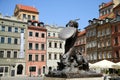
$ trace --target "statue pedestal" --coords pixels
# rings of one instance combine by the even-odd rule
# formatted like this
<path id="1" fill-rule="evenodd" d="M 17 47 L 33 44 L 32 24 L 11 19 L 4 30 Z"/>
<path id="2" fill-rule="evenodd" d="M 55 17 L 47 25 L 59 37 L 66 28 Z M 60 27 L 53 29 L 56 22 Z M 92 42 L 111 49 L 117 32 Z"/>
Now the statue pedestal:
<path id="1" fill-rule="evenodd" d="M 50 77 L 44 77 L 44 79 L 42 80 L 104 80 L 103 77 L 96 77 L 84 78 L 62 78 Z"/>

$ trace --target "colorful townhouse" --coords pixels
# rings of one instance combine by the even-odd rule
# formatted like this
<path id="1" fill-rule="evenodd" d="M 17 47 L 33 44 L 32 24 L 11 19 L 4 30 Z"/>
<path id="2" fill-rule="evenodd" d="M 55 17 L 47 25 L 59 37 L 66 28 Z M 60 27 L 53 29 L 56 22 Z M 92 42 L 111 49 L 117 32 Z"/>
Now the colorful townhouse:
<path id="1" fill-rule="evenodd" d="M 47 30 L 47 57 L 46 61 L 47 59 L 46 68 L 47 66 L 46 73 L 47 73 L 51 70 L 57 70 L 57 66 L 58 66 L 57 62 L 60 62 L 61 55 L 65 54 L 64 53 L 65 40 L 61 40 L 58 35 L 59 33 L 64 27 L 53 25 L 45 25 L 45 26 Z"/>
<path id="2" fill-rule="evenodd" d="M 26 54 L 26 50 L 25 50 L 27 43 L 26 45 L 27 34 L 26 36 L 27 30 L 27 20 L 22 20 L 15 18 L 17 17 L 11 16 L 2 16 L 2 14 L 0 14 L 0 77 L 8 77 L 23 76 L 25 75 L 26 65 L 25 66 L 26 61 L 25 58 Z"/>
<path id="3" fill-rule="evenodd" d="M 19 19 L 23 20 L 26 19 L 28 20 L 27 33 L 27 41 L 26 46 L 27 44 L 26 53 L 26 75 L 31 76 L 40 76 L 45 74 L 46 64 L 46 37 L 47 31 L 44 26 L 44 23 L 43 22 L 39 22 L 39 13 L 37 9 L 33 7 L 19 4 L 17 4 L 14 11 L 14 15 Z"/>
<path id="4" fill-rule="evenodd" d="M 119 20 L 120 20 L 119 17 L 119 5 L 120 1 L 118 0 L 111 0 L 110 2 L 106 3 L 102 3 L 99 7 L 99 14 L 100 14 L 98 19 L 89 20 L 89 25 L 85 28 L 86 30 L 86 41 L 87 51 L 87 55 L 90 57 L 88 58 L 91 63 L 94 62 L 92 63 L 105 59 L 115 62 L 119 62 L 120 60 L 119 61 L 120 56 L 118 55 L 120 55 L 119 48 Z M 93 43 L 91 42 L 96 41 Z"/>

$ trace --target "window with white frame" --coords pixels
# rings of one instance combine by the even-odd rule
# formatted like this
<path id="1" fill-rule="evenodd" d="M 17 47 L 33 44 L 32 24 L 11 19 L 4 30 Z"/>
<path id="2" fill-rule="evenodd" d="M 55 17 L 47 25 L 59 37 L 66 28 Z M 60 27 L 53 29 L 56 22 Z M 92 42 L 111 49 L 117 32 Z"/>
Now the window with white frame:
<path id="1" fill-rule="evenodd" d="M 109 35 L 110 33 L 110 28 L 107 28 L 106 31 L 106 35 Z"/>
<path id="2" fill-rule="evenodd" d="M 7 58 L 11 58 L 11 51 L 7 51 Z"/>
<path id="3" fill-rule="evenodd" d="M 0 51 L 0 58 L 4 58 L 4 51 Z"/>
<path id="4" fill-rule="evenodd" d="M 2 31 L 4 32 L 5 30 L 5 26 L 2 25 L 1 30 Z"/>

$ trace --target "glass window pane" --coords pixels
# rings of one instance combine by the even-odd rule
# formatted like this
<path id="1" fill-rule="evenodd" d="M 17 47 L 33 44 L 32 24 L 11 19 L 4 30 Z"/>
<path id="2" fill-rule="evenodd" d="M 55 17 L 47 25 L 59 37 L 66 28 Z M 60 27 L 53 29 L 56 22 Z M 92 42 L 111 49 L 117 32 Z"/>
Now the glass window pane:
<path id="1" fill-rule="evenodd" d="M 39 48 L 38 44 L 35 44 L 35 49 L 38 50 Z"/>
<path id="2" fill-rule="evenodd" d="M 7 51 L 7 58 L 10 58 L 11 52 L 12 51 Z"/>
<path id="3" fill-rule="evenodd" d="M 35 61 L 38 61 L 38 55 L 35 55 Z"/>
<path id="4" fill-rule="evenodd" d="M 14 58 L 17 58 L 17 51 L 14 51 Z"/>
<path id="5" fill-rule="evenodd" d="M 44 50 L 44 46 L 45 48 L 44 44 L 41 44 L 41 50 Z"/>
<path id="6" fill-rule="evenodd" d="M 24 29 L 22 27 L 21 29 L 21 33 L 24 33 Z"/>
<path id="7" fill-rule="evenodd" d="M 5 72 L 8 72 L 8 67 L 5 67 Z"/>
<path id="8" fill-rule="evenodd" d="M 44 61 L 44 55 L 41 55 L 41 61 Z"/>
<path id="9" fill-rule="evenodd" d="M 0 68 L 0 72 L 3 72 L 3 69 L 5 68 L 1 67 Z"/>
<path id="10" fill-rule="evenodd" d="M 45 34 L 43 32 L 41 36 L 43 39 L 45 36 Z"/>
<path id="11" fill-rule="evenodd" d="M 36 67 L 34 66 L 30 67 L 29 68 L 30 73 L 31 72 L 35 72 L 36 71 Z"/>
<path id="12" fill-rule="evenodd" d="M 18 28 L 15 28 L 15 32 L 17 33 L 18 32 Z"/>
<path id="13" fill-rule="evenodd" d="M 5 31 L 5 26 L 2 26 L 2 31 Z"/>
<path id="14" fill-rule="evenodd" d="M 29 36 L 32 36 L 32 32 L 29 32 Z"/>
<path id="15" fill-rule="evenodd" d="M 32 43 L 29 43 L 29 49 L 32 49 Z"/>
<path id="16" fill-rule="evenodd" d="M 14 44 L 17 44 L 18 42 L 17 38 L 14 39 Z"/>
<path id="17" fill-rule="evenodd" d="M 32 55 L 30 53 L 29 57 L 29 61 L 32 61 Z"/>
<path id="18" fill-rule="evenodd" d="M 1 43 L 4 43 L 5 39 L 4 37 L 1 37 Z"/>
<path id="19" fill-rule="evenodd" d="M 11 44 L 11 38 L 8 38 L 8 44 Z"/>
<path id="20" fill-rule="evenodd" d="M 0 58 L 3 58 L 4 56 L 4 51 L 0 51 Z"/>
<path id="21" fill-rule="evenodd" d="M 8 27 L 8 32 L 12 32 L 12 27 Z"/>

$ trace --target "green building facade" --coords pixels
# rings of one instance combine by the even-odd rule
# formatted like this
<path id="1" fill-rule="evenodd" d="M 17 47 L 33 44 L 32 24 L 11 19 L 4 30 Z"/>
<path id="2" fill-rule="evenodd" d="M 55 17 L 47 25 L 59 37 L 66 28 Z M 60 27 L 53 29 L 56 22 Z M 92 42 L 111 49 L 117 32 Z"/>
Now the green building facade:
<path id="1" fill-rule="evenodd" d="M 27 32 L 27 20 L 19 20 L 15 17 L 11 16 L 12 17 L 8 16 L 2 16 L 0 13 L 0 76 L 24 76 L 25 74 L 25 53 L 26 53 L 25 49 L 27 45 L 26 46 Z"/>

